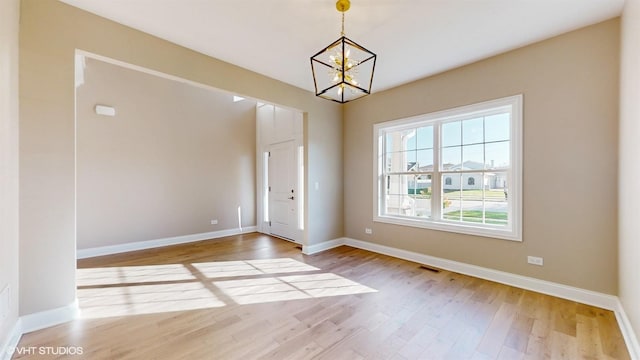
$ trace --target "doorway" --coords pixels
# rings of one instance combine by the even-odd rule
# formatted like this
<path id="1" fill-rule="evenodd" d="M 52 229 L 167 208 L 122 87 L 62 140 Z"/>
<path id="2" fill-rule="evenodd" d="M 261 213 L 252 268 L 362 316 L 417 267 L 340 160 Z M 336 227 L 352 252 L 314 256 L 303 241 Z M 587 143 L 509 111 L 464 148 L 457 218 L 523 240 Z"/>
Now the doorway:
<path id="1" fill-rule="evenodd" d="M 258 227 L 260 232 L 303 244 L 304 224 L 304 151 L 302 144 L 302 113 L 298 111 L 284 108 L 270 104 L 262 104 L 258 103 L 256 112 L 257 132 L 257 148 L 260 153 L 257 157 L 258 161 L 258 218 L 263 220 Z"/>

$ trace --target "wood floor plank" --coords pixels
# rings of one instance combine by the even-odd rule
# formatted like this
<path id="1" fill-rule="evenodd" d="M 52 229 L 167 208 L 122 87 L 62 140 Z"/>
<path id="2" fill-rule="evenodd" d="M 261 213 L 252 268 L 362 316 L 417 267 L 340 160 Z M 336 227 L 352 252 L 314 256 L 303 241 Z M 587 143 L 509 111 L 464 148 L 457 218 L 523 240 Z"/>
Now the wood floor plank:
<path id="1" fill-rule="evenodd" d="M 576 338 L 563 332 L 559 331 L 553 331 L 551 335 L 551 359 L 578 359 L 578 351 Z"/>
<path id="2" fill-rule="evenodd" d="M 584 359 L 595 359 L 602 358 L 604 355 L 597 325 L 597 321 L 594 316 L 588 316 L 577 314 L 577 325 L 578 351 L 579 355 Z"/>
<path id="3" fill-rule="evenodd" d="M 512 325 L 516 312 L 516 308 L 513 304 L 503 303 L 497 311 L 491 323 L 488 328 L 482 341 L 479 346 L 478 350 L 483 353 L 493 358 L 497 358 L 502 348 L 509 331 Z"/>
<path id="4" fill-rule="evenodd" d="M 254 233 L 207 241 L 82 260 L 78 261 L 79 290 L 78 295 L 84 316 L 68 323 L 24 335 L 18 345 L 23 348 L 79 346 L 83 348 L 83 356 L 43 356 L 39 354 L 14 354 L 13 359 L 324 359 L 330 360 L 385 359 L 409 360 L 420 359 L 630 359 L 613 312 L 444 270 L 429 271 L 419 264 L 344 246 L 311 256 L 303 255 L 294 243 Z"/>
<path id="5" fill-rule="evenodd" d="M 516 313 L 514 320 L 505 340 L 505 345 L 510 348 L 519 352 L 525 353 L 528 345 L 529 335 L 533 327 L 534 319 L 522 314 Z"/>
<path id="6" fill-rule="evenodd" d="M 454 344 L 452 348 L 445 356 L 446 358 L 453 359 L 467 359 L 472 357 L 479 345 L 482 339 L 483 333 L 471 326 L 465 325 L 460 325 L 459 330 L 460 334 Z"/>

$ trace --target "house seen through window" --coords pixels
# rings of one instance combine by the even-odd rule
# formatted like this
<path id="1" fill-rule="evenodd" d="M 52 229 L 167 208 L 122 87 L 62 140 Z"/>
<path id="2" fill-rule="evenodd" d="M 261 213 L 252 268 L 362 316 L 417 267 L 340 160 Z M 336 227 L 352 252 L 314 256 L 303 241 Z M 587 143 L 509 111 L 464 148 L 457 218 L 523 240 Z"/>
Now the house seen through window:
<path id="1" fill-rule="evenodd" d="M 506 98 L 425 115 L 382 123 L 375 125 L 374 131 L 377 160 L 375 199 L 377 206 L 373 217 L 376 221 L 517 240 L 521 239 L 521 149 L 522 95 Z"/>

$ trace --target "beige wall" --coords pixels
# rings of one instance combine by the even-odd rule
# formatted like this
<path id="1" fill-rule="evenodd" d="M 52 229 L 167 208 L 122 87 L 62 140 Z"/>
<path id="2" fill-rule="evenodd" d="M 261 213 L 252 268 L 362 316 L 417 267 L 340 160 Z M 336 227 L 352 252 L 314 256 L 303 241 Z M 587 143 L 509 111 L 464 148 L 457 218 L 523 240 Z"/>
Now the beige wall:
<path id="1" fill-rule="evenodd" d="M 639 185 L 640 173 L 640 36 L 640 0 L 627 0 L 625 6 L 622 18 L 622 39 L 620 107 L 620 149 L 619 192 L 619 265 L 619 296 L 637 336 L 640 341 L 640 239 L 640 189 Z"/>
<path id="2" fill-rule="evenodd" d="M 619 21 L 614 19 L 438 75 L 370 96 L 345 106 L 344 136 L 345 202 L 345 234 L 349 237 L 485 267 L 611 294 L 617 294 L 617 184 Z M 524 93 L 524 144 L 523 243 L 372 222 L 373 205 L 372 124 L 502 97 Z M 526 264 L 526 255 L 542 256 L 544 260 L 543 268 Z M 365 226 L 373 228 L 373 235 L 364 235 Z"/>
<path id="3" fill-rule="evenodd" d="M 0 357 L 3 357 L 3 347 L 11 330 L 17 322 L 18 314 L 18 203 L 18 66 L 19 10 L 20 4 L 19 0 L 1 0 L 0 5 L 0 291 L 9 287 L 9 312 L 4 320 L 0 316 Z"/>
<path id="4" fill-rule="evenodd" d="M 344 213 L 342 193 L 343 193 L 343 165 L 342 161 L 343 151 L 342 121 L 328 120 L 311 123 L 307 131 L 309 140 L 307 144 L 309 155 L 308 162 L 309 168 L 308 172 L 309 176 L 308 186 L 306 190 L 315 201 L 310 201 L 305 204 L 307 208 L 305 214 L 309 237 L 306 243 L 312 245 L 327 240 L 343 237 L 343 225 Z M 321 219 L 325 218 L 328 214 L 334 214 L 340 217 L 340 222 L 328 227 Z M 337 157 L 341 158 L 339 162 L 334 161 Z"/>
<path id="5" fill-rule="evenodd" d="M 76 91 L 77 247 L 81 249 L 238 228 L 238 206 L 241 207 L 242 227 L 255 226 L 255 221 L 255 111 L 256 101 L 248 99 L 234 103 L 232 94 L 212 90 L 144 73 L 93 59 L 86 58 L 83 82 Z M 97 104 L 107 104 L 116 107 L 116 117 L 97 116 L 93 108 Z M 212 218 L 219 221 L 217 225 L 210 225 Z"/>
<path id="6" fill-rule="evenodd" d="M 306 112 L 307 184 L 321 182 L 321 188 L 333 189 L 331 194 L 308 190 L 306 217 L 323 225 L 320 231 L 317 226 L 307 226 L 306 238 L 310 244 L 342 236 L 342 164 L 341 143 L 342 119 L 340 106 L 314 97 L 311 93 L 169 43 L 53 0 L 22 0 L 21 5 L 20 40 L 20 110 L 21 114 L 20 153 L 20 232 L 20 314 L 28 314 L 71 304 L 75 297 L 75 248 L 74 119 L 74 53 L 76 48 L 240 94 L 299 109 Z"/>

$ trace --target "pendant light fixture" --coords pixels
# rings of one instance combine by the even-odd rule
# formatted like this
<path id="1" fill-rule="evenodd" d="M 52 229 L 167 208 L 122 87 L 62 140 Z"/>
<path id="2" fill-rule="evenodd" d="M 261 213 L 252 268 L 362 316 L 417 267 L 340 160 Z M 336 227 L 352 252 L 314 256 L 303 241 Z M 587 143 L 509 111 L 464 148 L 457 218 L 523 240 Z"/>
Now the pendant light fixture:
<path id="1" fill-rule="evenodd" d="M 350 7 L 350 0 L 338 0 L 335 7 L 342 15 L 342 26 L 341 37 L 310 58 L 314 81 L 316 96 L 342 103 L 350 101 L 370 94 L 377 55 L 347 38 L 344 31 L 344 19 L 345 13 Z"/>

